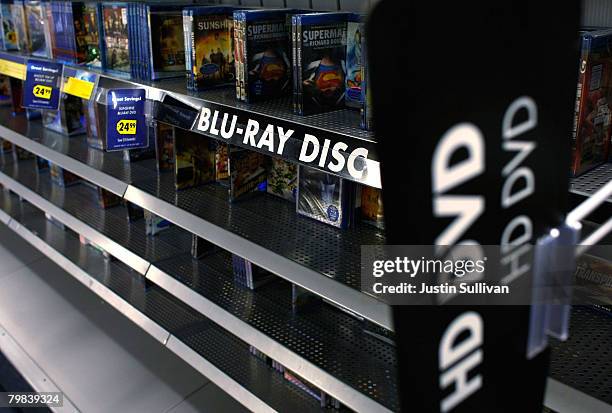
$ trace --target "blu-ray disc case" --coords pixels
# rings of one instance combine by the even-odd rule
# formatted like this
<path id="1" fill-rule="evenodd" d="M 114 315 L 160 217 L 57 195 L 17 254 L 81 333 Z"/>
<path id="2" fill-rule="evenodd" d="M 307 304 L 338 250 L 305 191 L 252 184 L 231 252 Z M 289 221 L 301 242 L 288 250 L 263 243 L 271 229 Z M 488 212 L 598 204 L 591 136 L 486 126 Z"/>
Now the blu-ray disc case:
<path id="1" fill-rule="evenodd" d="M 16 30 L 16 40 L 19 51 L 23 53 L 29 53 L 28 42 L 27 26 L 24 9 L 24 4 L 23 0 L 14 0 L 10 7 L 13 23 Z"/>
<path id="2" fill-rule="evenodd" d="M 330 225 L 341 228 L 345 228 L 349 226 L 352 214 L 351 207 L 353 199 L 351 192 L 354 192 L 354 188 L 350 181 L 345 180 L 337 176 L 312 168 L 307 167 L 300 165 L 298 169 L 299 173 L 298 180 L 298 197 L 296 205 L 298 214 L 309 217 Z"/>
<path id="3" fill-rule="evenodd" d="M 232 202 L 256 193 L 266 192 L 267 176 L 269 168 L 269 158 L 260 153 L 233 146 L 229 150 L 230 200 Z"/>
<path id="4" fill-rule="evenodd" d="M 183 23 L 182 10 L 157 10 L 155 7 L 147 6 L 148 39 L 149 47 L 147 50 L 147 56 L 152 68 L 150 75 L 152 80 L 171 77 L 180 77 L 185 75 L 185 47 L 183 31 Z"/>
<path id="5" fill-rule="evenodd" d="M 34 0 L 27 0 L 24 5 L 24 9 L 27 25 L 27 48 L 32 56 L 45 57 L 51 57 L 51 30 L 47 16 L 47 7 L 50 7 L 49 2 Z"/>
<path id="6" fill-rule="evenodd" d="M 233 7 L 193 7 L 184 9 L 183 14 L 186 46 L 186 60 L 189 66 L 188 73 L 188 88 L 194 90 L 201 90 L 222 85 L 233 84 L 235 77 L 234 58 Z"/>
<path id="7" fill-rule="evenodd" d="M 290 9 L 280 9 L 276 10 L 242 10 L 234 12 L 234 28 L 236 60 L 237 95 L 242 101 L 253 102 L 283 96 L 291 92 L 291 67 L 290 34 L 287 25 L 287 17 L 294 11 Z"/>
<path id="8" fill-rule="evenodd" d="M 347 21 L 354 14 L 350 13 L 313 13 L 294 15 L 293 23 L 295 32 L 296 66 L 295 70 L 297 91 L 296 95 L 297 103 L 296 108 L 298 114 L 305 115 L 313 114 L 342 108 L 345 104 L 346 72 Z"/>
<path id="9" fill-rule="evenodd" d="M 572 167 L 572 174 L 577 175 L 583 173 L 607 160 L 612 130 L 612 71 L 612 29 L 584 32 L 581 37 L 581 53 L 578 85 L 576 99 L 574 126 L 572 145 L 573 156 Z"/>
<path id="10" fill-rule="evenodd" d="M 362 89 L 362 79 L 363 73 L 362 69 L 363 59 L 363 47 L 364 25 L 361 20 L 361 16 L 354 15 L 347 23 L 347 38 L 346 57 L 345 102 L 346 106 L 357 109 L 361 109 L 363 104 Z"/>
<path id="11" fill-rule="evenodd" d="M 384 215 L 382 199 L 382 191 L 376 188 L 367 186 L 362 186 L 361 191 L 361 215 L 362 221 L 380 228 L 384 228 Z"/>
<path id="12" fill-rule="evenodd" d="M 268 177 L 267 190 L 268 193 L 292 202 L 296 202 L 297 190 L 297 180 L 298 176 L 297 168 L 297 164 L 278 158 L 272 158 L 270 170 Z"/>
<path id="13" fill-rule="evenodd" d="M 2 38 L 2 46 L 3 50 L 10 51 L 18 50 L 19 48 L 17 34 L 17 32 L 11 11 L 11 5 L 12 1 L 8 0 L 3 0 L 0 4 L 0 10 L 2 25 L 2 30 L 1 34 Z"/>
<path id="14" fill-rule="evenodd" d="M 215 144 L 211 139 L 199 134 L 178 128 L 175 128 L 174 137 L 174 146 L 175 186 L 177 190 L 198 186 L 215 180 Z"/>
<path id="15" fill-rule="evenodd" d="M 102 3 L 102 13 L 104 40 L 105 68 L 110 71 L 125 75 L 131 75 L 130 56 L 131 49 L 134 45 L 130 45 L 128 31 L 128 3 Z"/>
<path id="16" fill-rule="evenodd" d="M 154 139 L 156 143 L 156 161 L 158 172 L 170 171 L 174 171 L 174 136 L 175 128 L 172 126 L 165 123 L 154 121 L 153 125 L 154 133 Z"/>

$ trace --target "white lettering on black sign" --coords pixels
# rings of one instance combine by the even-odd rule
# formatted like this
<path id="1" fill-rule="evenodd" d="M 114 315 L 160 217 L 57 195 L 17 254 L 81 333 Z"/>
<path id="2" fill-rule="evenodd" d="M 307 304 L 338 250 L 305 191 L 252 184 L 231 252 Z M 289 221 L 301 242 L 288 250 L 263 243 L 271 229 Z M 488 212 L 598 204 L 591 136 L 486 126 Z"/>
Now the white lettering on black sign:
<path id="1" fill-rule="evenodd" d="M 289 128 L 285 128 L 268 123 L 264 124 L 252 119 L 247 120 L 244 129 L 238 125 L 238 116 L 203 107 L 196 127 L 198 131 L 207 133 L 228 140 L 237 135 L 242 135 L 241 144 L 250 146 L 259 150 L 266 150 L 271 154 L 286 157 L 287 142 L 290 138 L 299 139 L 294 130 Z M 369 151 L 365 148 L 359 147 L 349 151 L 349 145 L 341 141 L 333 142 L 326 138 L 320 138 L 307 132 L 303 134 L 299 154 L 296 160 L 304 164 L 326 169 L 333 173 L 337 173 L 346 170 L 350 176 L 357 180 L 363 179 Z"/>

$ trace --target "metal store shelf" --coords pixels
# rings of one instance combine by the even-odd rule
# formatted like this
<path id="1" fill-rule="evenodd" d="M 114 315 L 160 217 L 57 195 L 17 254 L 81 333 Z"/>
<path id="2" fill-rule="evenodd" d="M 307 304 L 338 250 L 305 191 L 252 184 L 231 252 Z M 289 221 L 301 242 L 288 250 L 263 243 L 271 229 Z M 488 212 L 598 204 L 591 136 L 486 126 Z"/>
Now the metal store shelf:
<path id="1" fill-rule="evenodd" d="M 286 158 L 296 160 L 302 141 L 301 136 L 303 131 L 315 136 L 322 142 L 327 138 L 331 143 L 331 148 L 338 140 L 348 145 L 348 151 L 360 147 L 368 149 L 368 159 L 363 179 L 355 179 L 347 172 L 339 173 L 342 177 L 380 188 L 380 167 L 376 150 L 376 141 L 372 132 L 362 130 L 359 126 L 360 122 L 360 115 L 358 111 L 346 109 L 308 116 L 300 116 L 293 113 L 290 96 L 274 100 L 250 104 L 237 101 L 235 97 L 235 88 L 231 86 L 200 92 L 187 91 L 185 78 L 166 79 L 153 82 L 139 81 L 84 67 L 75 67 L 64 65 L 71 70 L 78 69 L 100 74 L 100 87 L 109 88 L 130 85 L 147 89 L 147 98 L 159 102 L 167 95 L 191 105 L 197 113 L 203 107 L 237 116 L 237 125 L 246 125 L 248 119 L 256 120 L 264 128 L 267 123 L 286 130 L 291 129 L 296 132 L 287 143 Z M 232 144 L 269 154 L 266 149 L 256 148 L 242 143 L 242 135 L 235 133 L 230 140 Z M 15 61 L 25 62 L 28 57 L 12 52 L 0 52 L 0 59 L 7 59 Z M 212 138 L 226 140 L 210 134 L 206 134 Z"/>
<path id="2" fill-rule="evenodd" d="M 607 404 L 608 412 L 612 410 L 612 355 L 612 319 L 610 315 L 592 308 L 575 306 L 572 310 L 569 340 L 563 342 L 553 341 L 550 373 L 550 377 L 555 380 Z"/>
<path id="3" fill-rule="evenodd" d="M 595 192 L 612 179 L 612 163 L 606 163 L 595 168 L 590 171 L 571 179 L 570 191 L 577 194 L 587 197 L 591 196 Z M 608 203 L 612 203 L 612 198 L 608 198 Z"/>
<path id="4" fill-rule="evenodd" d="M 254 292 L 235 286 L 233 279 L 230 254 L 223 251 L 199 261 L 192 260 L 189 252 L 192 235 L 176 226 L 154 237 L 146 237 L 142 220 L 128 225 L 125 208 L 118 207 L 102 210 L 92 200 L 94 190 L 82 184 L 63 189 L 50 183 L 49 173 L 36 173 L 33 160 L 20 161 L 16 169 L 11 162 L 3 167 L 0 181 L 9 174 L 7 187 L 16 188 L 13 178 L 29 191 L 39 193 L 38 198 L 50 197 L 53 206 L 81 221 L 81 225 L 73 224 L 76 232 L 85 223 L 97 233 L 93 239 L 102 245 L 107 239 L 153 264 L 146 273 L 148 278 L 201 313 L 319 386 L 348 406 L 356 409 L 381 411 L 398 409 L 397 394 L 395 348 L 363 332 L 364 323 L 328 305 L 321 305 L 307 314 L 297 316 L 292 313 L 290 284 L 281 279 Z M 37 198 L 33 197 L 32 202 L 37 203 Z"/>
<path id="5" fill-rule="evenodd" d="M 77 236 L 61 229 L 45 219 L 43 213 L 32 207 L 13 208 L 16 197 L 3 192 L 0 198 L 0 206 L 7 207 L 5 211 L 13 215 L 10 227 L 91 289 L 120 312 L 153 336 L 247 407 L 255 411 L 321 411 L 317 402 L 287 382 L 277 373 L 249 353 L 248 345 L 167 293 L 157 286 L 147 284 L 144 278 L 118 261 L 108 261 L 96 250 L 81 245 Z"/>
<path id="6" fill-rule="evenodd" d="M 125 222 L 113 224 L 112 222 L 106 224 L 104 219 L 96 220 L 98 218 L 105 218 L 98 210 L 91 208 L 82 208 L 80 214 L 75 215 L 63 209 L 63 205 L 74 205 L 77 210 L 80 203 L 78 198 L 66 197 L 64 189 L 51 184 L 47 172 L 45 179 L 41 179 L 36 171 L 35 160 L 21 161 L 22 168 L 11 162 L 3 162 L 0 171 L 0 181 L 3 185 L 65 224 L 73 230 L 89 239 L 140 273 L 145 275 L 150 263 L 142 257 L 146 254 L 138 255 L 128 250 L 121 244 L 101 235 L 96 225 L 107 225 L 110 229 L 127 232 L 126 236 L 131 237 Z M 142 242 L 146 240 L 134 236 L 135 240 Z"/>
<path id="7" fill-rule="evenodd" d="M 152 176 L 156 173 L 148 168 L 142 167 L 137 164 L 123 161 L 122 152 L 106 152 L 90 148 L 84 135 L 69 138 L 43 127 L 41 121 L 32 121 L 28 122 L 24 116 L 12 116 L 9 108 L 0 108 L 0 137 L 13 143 L 37 155 L 49 160 L 78 175 L 122 197 L 128 185 L 137 177 L 141 179 L 148 176 Z"/>
<path id="8" fill-rule="evenodd" d="M 228 252 L 221 251 L 200 260 L 193 260 L 189 254 L 178 256 L 153 264 L 147 275 L 149 279 L 235 334 L 323 389 L 357 411 L 370 411 L 399 410 L 395 348 L 365 332 L 363 323 L 341 311 L 326 304 L 315 305 L 300 314 L 293 314 L 291 302 L 291 285 L 281 279 L 260 287 L 254 292 L 236 285 L 233 278 L 231 256 Z"/>
<path id="9" fill-rule="evenodd" d="M 225 249 L 243 257 L 277 275 L 303 287 L 366 318 L 388 329 L 393 330 L 390 307 L 381 301 L 360 291 L 360 249 L 362 245 L 379 245 L 384 243 L 383 231 L 362 223 L 355 229 L 340 230 L 304 217 L 297 215 L 293 205 L 266 194 L 235 203 L 229 203 L 227 189 L 215 184 L 178 191 L 174 189 L 172 174 L 161 174 L 158 178 L 138 181 L 128 187 L 124 198 L 159 215 Z"/>
<path id="10" fill-rule="evenodd" d="M 266 195 L 230 205 L 226 189 L 215 184 L 175 192 L 172 174 L 162 174 L 158 177 L 157 173 L 148 161 L 124 163 L 119 153 L 107 153 L 89 148 L 83 137 L 68 138 L 42 128 L 39 122 L 26 122 L 23 117 L 12 117 L 5 111 L 0 111 L 0 135 L 18 145 L 63 167 L 104 188 L 117 193 L 126 185 L 125 199 L 143 207 L 196 234 L 279 275 L 388 329 L 393 329 L 389 305 L 360 291 L 360 245 L 384 244 L 383 232 L 364 223 L 355 229 L 340 230 L 297 215 L 293 206 L 272 196 Z M 130 265 L 129 257 L 124 257 L 116 246 L 108 251 Z M 125 237 L 120 236 L 115 238 L 121 246 Z M 35 176 L 29 176 L 30 182 L 35 182 Z M 146 270 L 142 262 L 139 269 Z M 81 209 L 77 209 L 78 213 L 86 213 Z"/>

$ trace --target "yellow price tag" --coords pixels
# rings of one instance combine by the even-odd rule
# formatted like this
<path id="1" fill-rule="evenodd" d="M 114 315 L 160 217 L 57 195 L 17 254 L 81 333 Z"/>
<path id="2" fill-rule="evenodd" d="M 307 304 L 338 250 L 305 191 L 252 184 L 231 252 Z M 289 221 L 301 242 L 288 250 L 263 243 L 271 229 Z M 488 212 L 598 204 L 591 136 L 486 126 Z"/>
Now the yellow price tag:
<path id="1" fill-rule="evenodd" d="M 50 99 L 51 97 L 52 91 L 52 87 L 43 85 L 35 85 L 33 89 L 33 95 L 36 97 L 46 99 Z"/>
<path id="2" fill-rule="evenodd" d="M 23 80 L 25 80 L 26 74 L 26 65 L 24 64 L 18 63 L 4 59 L 0 59 L 0 74 L 1 74 Z"/>
<path id="3" fill-rule="evenodd" d="M 79 79 L 72 77 L 68 77 L 67 81 L 64 83 L 63 90 L 65 93 L 88 100 L 90 98 L 94 88 L 94 83 L 85 80 Z"/>
<path id="4" fill-rule="evenodd" d="M 117 123 L 116 128 L 117 132 L 122 135 L 135 135 L 136 133 L 137 120 L 128 120 L 124 119 L 122 120 L 121 120 Z"/>

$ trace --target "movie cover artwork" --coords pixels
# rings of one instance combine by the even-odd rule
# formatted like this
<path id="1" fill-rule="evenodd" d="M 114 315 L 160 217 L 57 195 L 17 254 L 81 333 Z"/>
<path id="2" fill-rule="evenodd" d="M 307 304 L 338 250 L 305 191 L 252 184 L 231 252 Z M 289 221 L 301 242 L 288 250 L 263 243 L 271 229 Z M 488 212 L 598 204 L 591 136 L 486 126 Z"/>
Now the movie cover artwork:
<path id="1" fill-rule="evenodd" d="M 12 4 L 10 4 L 10 8 L 13 21 L 16 32 L 17 38 L 18 50 L 25 53 L 29 53 L 28 44 L 27 27 L 25 18 L 23 2 L 19 0 L 19 2 L 16 1 Z"/>
<path id="2" fill-rule="evenodd" d="M 603 30 L 585 33 L 582 37 L 581 66 L 579 80 L 575 118 L 575 134 L 573 141 L 573 160 L 572 171 L 574 175 L 583 173 L 603 162 L 607 157 L 612 129 L 612 60 L 612 30 Z"/>
<path id="3" fill-rule="evenodd" d="M 360 109 L 363 105 L 362 96 L 362 52 L 362 48 L 363 24 L 357 21 L 349 21 L 347 24 L 347 43 L 346 66 L 346 86 L 345 105 L 349 107 Z"/>
<path id="4" fill-rule="evenodd" d="M 343 190 L 343 181 L 340 177 L 333 175 L 311 168 L 299 166 L 299 184 L 297 207 L 298 213 L 328 224 L 338 227 L 345 227 L 345 201 L 346 197 Z"/>
<path id="5" fill-rule="evenodd" d="M 233 83 L 235 78 L 233 46 L 233 20 L 231 16 L 227 14 L 213 14 L 207 15 L 200 15 L 194 16 L 194 33 L 195 53 L 194 72 L 197 88 L 199 90 L 211 87 Z"/>
<path id="6" fill-rule="evenodd" d="M 160 122 L 155 122 L 156 155 L 158 171 L 162 172 L 165 171 L 174 171 L 174 130 L 173 126 Z"/>
<path id="7" fill-rule="evenodd" d="M 28 47 L 32 55 L 42 57 L 50 57 L 50 30 L 47 21 L 47 16 L 44 3 L 40 1 L 27 1 L 25 4 L 25 13 L 27 20 L 28 42 Z"/>
<path id="8" fill-rule="evenodd" d="M 302 113 L 306 115 L 337 109 L 344 106 L 345 91 L 346 65 L 345 59 L 346 53 L 346 29 L 347 25 L 345 21 L 338 22 L 303 24 L 300 38 L 301 60 L 301 77 L 303 98 L 303 106 Z"/>
<path id="9" fill-rule="evenodd" d="M 230 201 L 234 201 L 256 192 L 266 192 L 266 187 L 269 158 L 260 153 L 236 147 L 231 147 L 229 154 L 230 188 Z"/>
<path id="10" fill-rule="evenodd" d="M 98 22 L 98 7 L 96 3 L 90 2 L 73 4 L 74 28 L 78 62 L 93 67 L 101 67 L 101 56 L 99 31 Z"/>
<path id="11" fill-rule="evenodd" d="M 362 220 L 365 222 L 380 228 L 384 228 L 384 216 L 382 200 L 382 191 L 379 189 L 367 186 L 363 186 L 361 189 L 361 210 Z"/>
<path id="12" fill-rule="evenodd" d="M 215 177 L 215 150 L 214 143 L 209 139 L 202 135 L 178 128 L 176 128 L 174 135 L 175 139 L 174 143 L 175 155 L 175 184 L 177 190 L 197 186 L 206 183 L 214 181 Z"/>
<path id="13" fill-rule="evenodd" d="M 272 158 L 271 167 L 268 178 L 267 192 L 271 194 L 295 203 L 297 192 L 297 165 L 279 158 Z"/>
<path id="14" fill-rule="evenodd" d="M 249 21 L 249 14 L 257 14 L 247 12 L 246 30 L 247 83 L 248 87 L 246 98 L 250 102 L 270 98 L 282 96 L 290 92 L 291 79 L 290 74 L 291 65 L 288 44 L 289 33 L 287 30 L 285 13 L 278 14 L 276 18 L 272 16 L 267 19 Z"/>
<path id="15" fill-rule="evenodd" d="M 4 75 L 0 75 L 0 106 L 11 106 L 11 93 L 10 82 L 9 77 Z"/>
<path id="16" fill-rule="evenodd" d="M 103 20 L 105 37 L 106 57 L 106 68 L 109 70 L 130 73 L 130 62 L 129 51 L 127 7 L 125 6 L 110 5 L 104 4 L 102 9 L 103 11 Z"/>
<path id="17" fill-rule="evenodd" d="M 151 42 L 153 57 L 153 79 L 166 77 L 181 76 L 185 74 L 185 48 L 183 32 L 183 25 L 182 14 L 179 12 L 151 12 L 150 17 Z"/>
<path id="18" fill-rule="evenodd" d="M 215 178 L 217 182 L 223 185 L 229 185 L 229 145 L 222 143 L 217 142 L 216 150 L 215 155 Z"/>
<path id="19" fill-rule="evenodd" d="M 14 22 L 12 17 L 10 5 L 4 2 L 0 5 L 0 9 L 2 16 L 2 34 L 4 49 L 8 51 L 18 50 L 19 47 L 18 42 L 17 33 Z"/>

